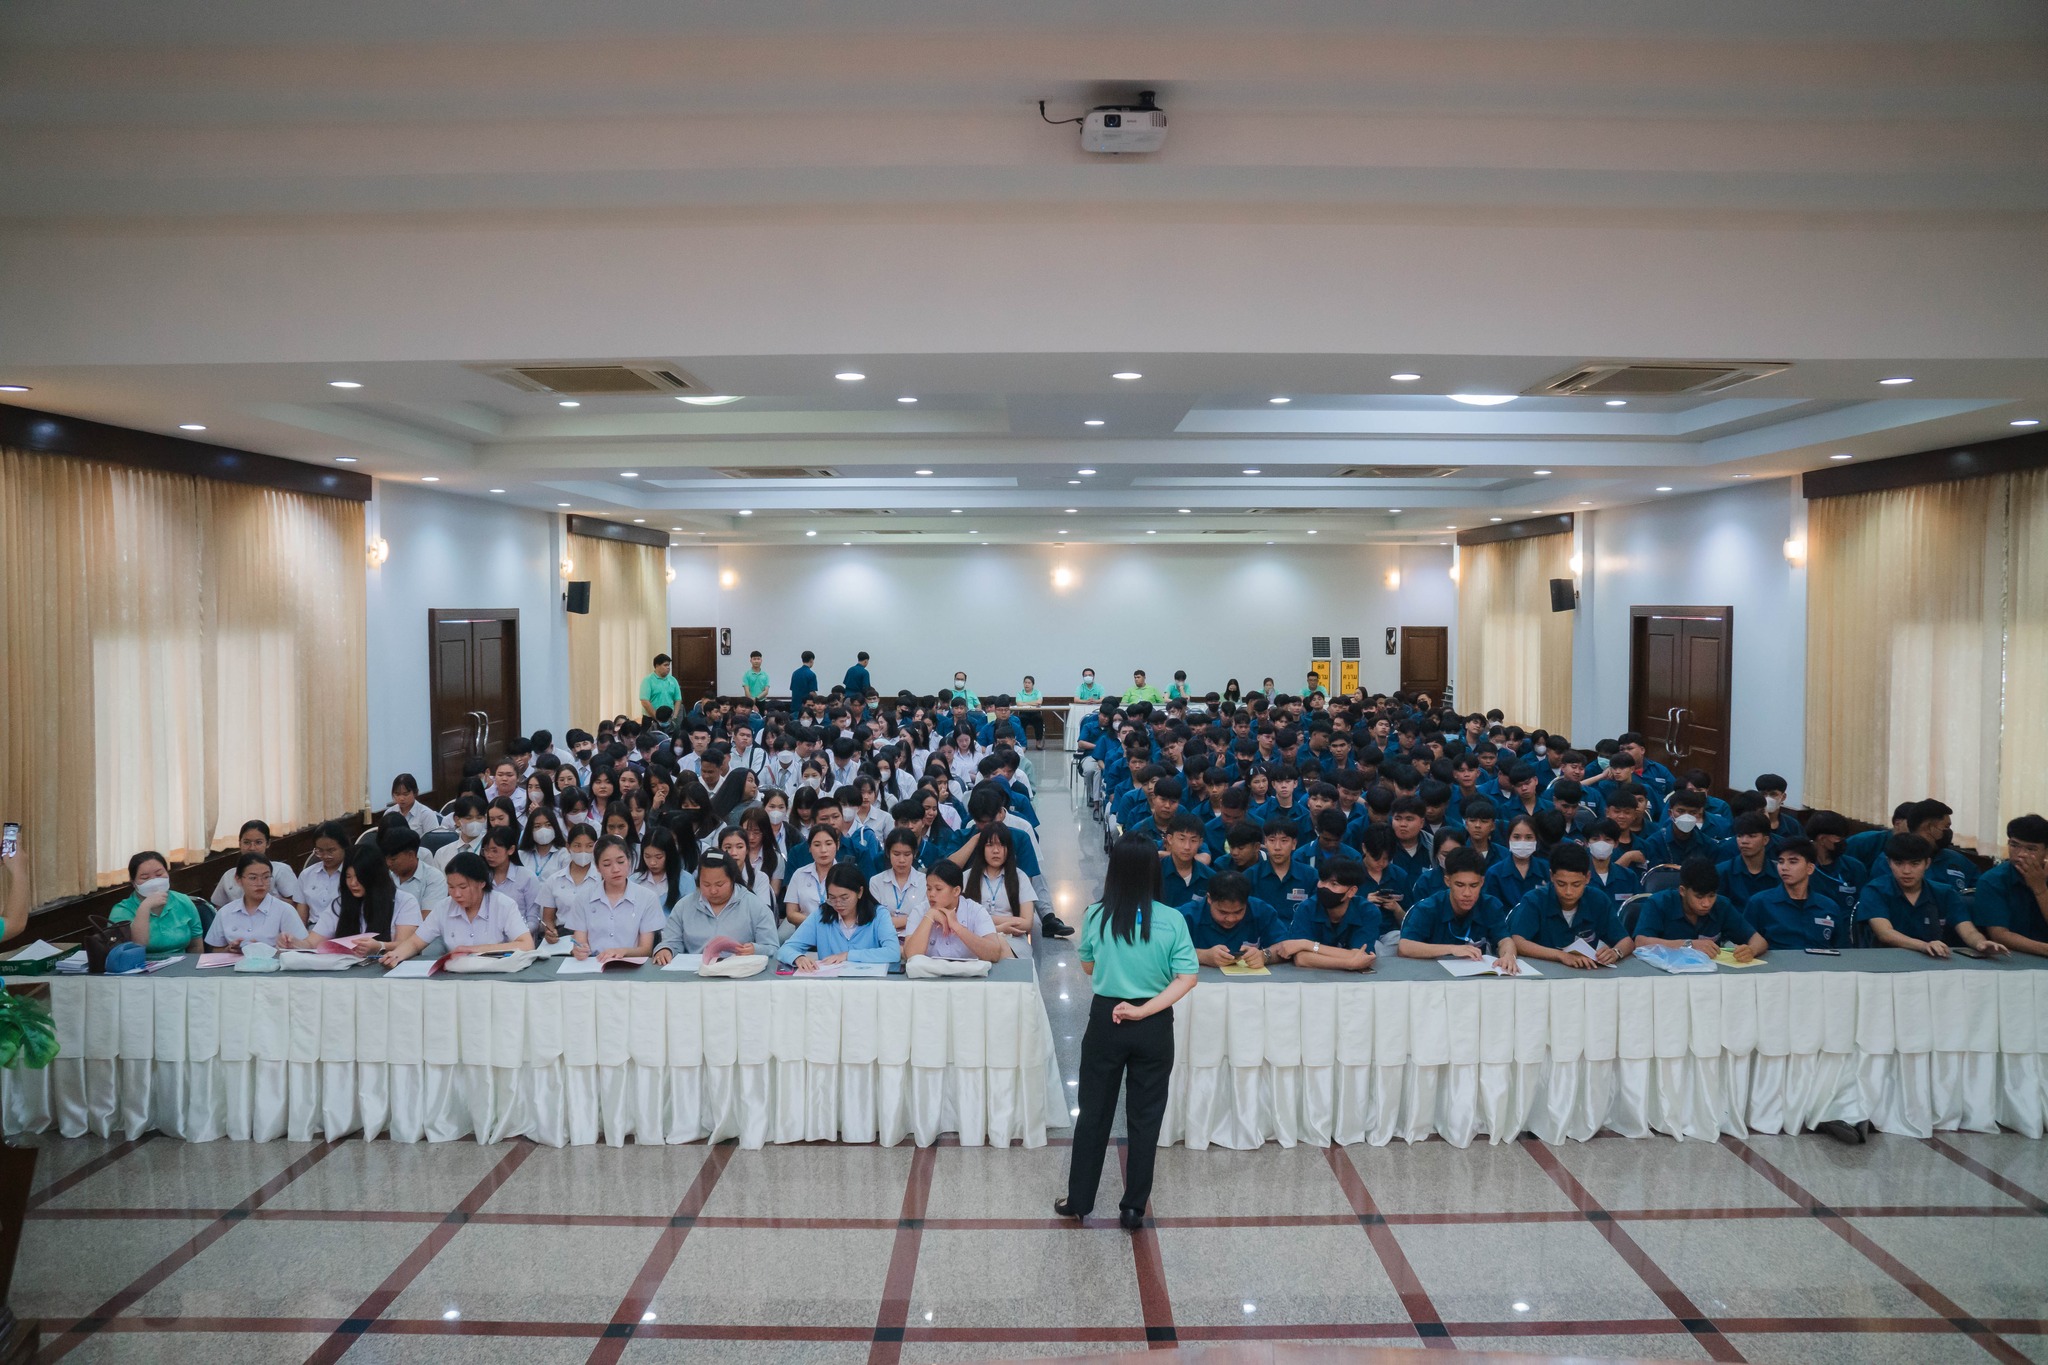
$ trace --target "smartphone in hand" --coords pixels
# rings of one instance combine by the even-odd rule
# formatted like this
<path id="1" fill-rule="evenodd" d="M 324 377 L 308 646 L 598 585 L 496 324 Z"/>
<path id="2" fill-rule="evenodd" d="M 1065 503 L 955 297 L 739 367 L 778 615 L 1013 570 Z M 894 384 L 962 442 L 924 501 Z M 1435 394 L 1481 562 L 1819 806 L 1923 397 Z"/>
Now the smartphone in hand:
<path id="1" fill-rule="evenodd" d="M 19 823 L 10 821 L 0 828 L 0 859 L 12 859 L 17 855 L 20 827 Z"/>

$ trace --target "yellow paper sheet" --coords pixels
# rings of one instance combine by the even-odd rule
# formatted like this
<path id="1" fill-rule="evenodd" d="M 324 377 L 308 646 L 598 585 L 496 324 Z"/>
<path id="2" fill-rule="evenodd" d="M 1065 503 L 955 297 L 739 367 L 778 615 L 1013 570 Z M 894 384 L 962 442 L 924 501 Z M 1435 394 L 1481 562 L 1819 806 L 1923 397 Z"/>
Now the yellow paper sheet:
<path id="1" fill-rule="evenodd" d="M 1271 976 L 1270 970 L 1264 966 L 1252 967 L 1233 962 L 1222 966 L 1219 970 L 1227 976 Z"/>
<path id="2" fill-rule="evenodd" d="M 1714 959 L 1718 966 L 1737 968 L 1749 968 L 1762 965 L 1762 958 L 1755 958 L 1745 961 L 1738 961 L 1734 956 L 1733 949 L 1724 946 L 1719 951 Z"/>

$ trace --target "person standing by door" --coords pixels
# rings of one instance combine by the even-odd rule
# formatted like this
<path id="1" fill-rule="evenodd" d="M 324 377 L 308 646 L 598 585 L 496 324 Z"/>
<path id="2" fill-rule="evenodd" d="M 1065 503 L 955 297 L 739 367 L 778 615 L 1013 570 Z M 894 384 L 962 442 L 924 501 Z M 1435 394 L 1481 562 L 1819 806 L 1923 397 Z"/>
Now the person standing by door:
<path id="1" fill-rule="evenodd" d="M 1125 1093 L 1129 1158 L 1119 1220 L 1126 1230 L 1139 1230 L 1148 1204 L 1174 1053 L 1172 1006 L 1197 984 L 1198 963 L 1185 916 L 1158 901 L 1158 852 L 1145 837 L 1126 833 L 1112 848 L 1101 902 L 1086 911 L 1078 952 L 1094 991 L 1089 1021 L 1082 1043 L 1078 1087 L 1079 1111 L 1072 1148 L 1068 1194 L 1053 1204 L 1056 1215 L 1079 1219 L 1092 1211 L 1120 1087 Z"/>
<path id="2" fill-rule="evenodd" d="M 644 717 L 652 720 L 663 706 L 670 707 L 672 715 L 679 715 L 682 692 L 679 681 L 673 677 L 673 661 L 667 653 L 655 655 L 652 663 L 653 671 L 643 679 L 639 691 L 639 702 Z"/>

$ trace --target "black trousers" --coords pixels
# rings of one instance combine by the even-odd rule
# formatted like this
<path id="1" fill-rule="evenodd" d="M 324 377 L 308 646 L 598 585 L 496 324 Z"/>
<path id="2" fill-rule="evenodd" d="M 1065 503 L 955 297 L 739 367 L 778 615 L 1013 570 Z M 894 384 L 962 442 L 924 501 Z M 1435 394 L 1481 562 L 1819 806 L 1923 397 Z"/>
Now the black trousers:
<path id="1" fill-rule="evenodd" d="M 1141 1212 L 1148 1205 L 1174 1056 L 1173 1013 L 1169 1008 L 1142 1020 L 1118 1024 L 1111 1017 L 1119 999 L 1096 995 L 1082 1043 L 1078 1080 L 1079 1116 L 1075 1124 L 1067 1204 L 1076 1214 L 1091 1211 L 1100 1177 L 1120 1087 L 1124 1090 L 1128 1138 L 1126 1184 L 1120 1207 Z"/>
<path id="2" fill-rule="evenodd" d="M 1027 734 L 1039 743 L 1043 743 L 1045 734 L 1045 723 L 1042 711 L 1032 710 L 1017 713 Z"/>

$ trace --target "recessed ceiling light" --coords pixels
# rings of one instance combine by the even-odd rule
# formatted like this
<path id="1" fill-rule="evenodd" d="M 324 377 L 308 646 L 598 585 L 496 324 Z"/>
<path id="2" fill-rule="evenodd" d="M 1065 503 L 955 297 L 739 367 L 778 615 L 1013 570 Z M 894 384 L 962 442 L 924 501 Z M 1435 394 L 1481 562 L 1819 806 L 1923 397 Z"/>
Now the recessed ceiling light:
<path id="1" fill-rule="evenodd" d="M 962 513 L 964 509 L 954 508 L 955 509 L 950 509 L 951 513 L 957 515 Z"/>
<path id="2" fill-rule="evenodd" d="M 203 424 L 193 423 L 179 424 L 179 429 L 189 431 L 203 431 L 207 429 Z"/>
<path id="3" fill-rule="evenodd" d="M 1156 535 L 1158 532 L 1154 529 L 1148 529 L 1144 534 L 1151 535 Z"/>
<path id="4" fill-rule="evenodd" d="M 1578 505 L 1583 506 L 1592 506 L 1593 504 L 1589 501 L 1583 501 Z"/>
<path id="5" fill-rule="evenodd" d="M 1878 381 L 1881 385 L 1894 386 L 1909 384 L 1914 382 L 1912 378 L 1900 376 L 1884 378 Z"/>
<path id="6" fill-rule="evenodd" d="M 842 547 L 850 547 L 852 543 L 850 542 L 842 542 Z"/>
<path id="7" fill-rule="evenodd" d="M 670 529 L 676 532 L 682 532 L 685 528 L 681 526 L 675 526 Z"/>
<path id="8" fill-rule="evenodd" d="M 1447 542 L 1437 542 L 1441 546 L 1447 546 L 1451 543 Z"/>
<path id="9" fill-rule="evenodd" d="M 1451 394 L 1446 397 L 1462 404 L 1485 407 L 1499 405 L 1514 401 L 1515 395 L 1481 394 Z"/>
<path id="10" fill-rule="evenodd" d="M 834 378 L 844 382 L 856 382 L 866 379 L 865 374 L 855 371 L 843 371 L 835 373 Z"/>
<path id="11" fill-rule="evenodd" d="M 1503 518 L 1497 516 L 1489 518 L 1492 523 L 1499 523 L 1503 521 Z"/>
<path id="12" fill-rule="evenodd" d="M 753 509 L 740 509 L 736 514 L 743 517 L 754 515 Z"/>
<path id="13" fill-rule="evenodd" d="M 646 519 L 644 518 L 633 518 L 634 524 L 644 524 Z"/>
<path id="14" fill-rule="evenodd" d="M 558 502 L 557 506 L 561 508 L 568 508 L 573 504 L 566 502 Z"/>
<path id="15" fill-rule="evenodd" d="M 1096 470 L 1091 468 L 1083 468 L 1076 471 L 1079 475 L 1085 477 L 1096 475 Z"/>
<path id="16" fill-rule="evenodd" d="M 1307 530 L 1307 535 L 1313 535 L 1317 534 L 1317 529 L 1311 528 Z"/>
<path id="17" fill-rule="evenodd" d="M 729 404 L 742 400 L 743 396 L 735 395 L 717 395 L 713 396 L 679 396 L 678 401 L 688 404 L 700 406 L 712 406 Z"/>
<path id="18" fill-rule="evenodd" d="M 1852 454 L 1846 453 L 1837 453 L 1831 455 L 1829 458 L 1836 461 L 1846 461 L 1854 458 Z"/>
<path id="19" fill-rule="evenodd" d="M 620 477 L 629 479 L 639 477 L 637 472 L 628 471 L 621 473 Z"/>
<path id="20" fill-rule="evenodd" d="M 2010 425 L 2017 427 L 2029 427 L 2039 425 L 2039 419 L 2030 419 L 2016 419 L 2011 421 Z"/>
<path id="21" fill-rule="evenodd" d="M 440 481 L 438 476 L 422 476 L 424 477 L 420 480 L 425 483 L 434 483 Z"/>
<path id="22" fill-rule="evenodd" d="M 581 405 L 579 401 L 573 400 L 560 400 L 557 405 L 563 408 L 579 408 Z"/>
<path id="23" fill-rule="evenodd" d="M 354 463 L 358 462 L 356 457 L 336 457 L 336 463 Z"/>
<path id="24" fill-rule="evenodd" d="M 804 532 L 806 537 L 815 537 L 818 532 L 814 529 L 809 529 Z"/>
<path id="25" fill-rule="evenodd" d="M 1282 396 L 1277 396 L 1268 399 L 1269 404 L 1283 405 L 1291 402 L 1291 398 Z"/>
<path id="26" fill-rule="evenodd" d="M 1389 380 L 1405 383 L 1418 381 L 1422 377 L 1419 373 L 1407 372 L 1400 372 L 1389 375 Z"/>
<path id="27" fill-rule="evenodd" d="M 1078 514 L 1078 508 L 1067 508 L 1065 510 L 1068 515 L 1074 515 Z"/>
<path id="28" fill-rule="evenodd" d="M 1066 528 L 1059 528 L 1056 534 L 1063 535 L 1069 534 Z"/>
<path id="29" fill-rule="evenodd" d="M 15 384 L 0 384 L 0 391 L 9 392 L 26 392 L 31 391 L 30 386 Z"/>
<path id="30" fill-rule="evenodd" d="M 1444 528 L 1447 530 L 1455 530 L 1458 528 L 1454 525 L 1448 525 Z"/>
<path id="31" fill-rule="evenodd" d="M 1537 476 L 1549 476 L 1554 472 L 1549 469 L 1537 469 L 1532 472 Z"/>
<path id="32" fill-rule="evenodd" d="M 329 381 L 329 386 L 341 389 L 358 389 L 362 387 L 361 383 L 354 381 L 339 380 L 335 381 Z"/>
<path id="33" fill-rule="evenodd" d="M 1620 400 L 1606 400 L 1606 406 L 1615 407 L 1627 406 L 1626 400 Z"/>
<path id="34" fill-rule="evenodd" d="M 919 400 L 914 396 L 909 396 L 901 396 L 896 400 L 901 404 L 915 404 Z"/>
<path id="35" fill-rule="evenodd" d="M 1243 475 L 1252 476 L 1259 475 L 1262 471 L 1258 468 L 1247 468 L 1242 471 Z"/>
<path id="36" fill-rule="evenodd" d="M 494 494 L 503 494 L 507 491 L 502 488 L 494 488 L 487 491 Z M 672 528 L 675 529 L 682 529 L 680 528 Z"/>
<path id="37" fill-rule="evenodd" d="M 1276 542 L 1272 540 L 1269 540 L 1264 543 L 1269 546 L 1274 545 Z"/>
<path id="38" fill-rule="evenodd" d="M 1748 479 L 1754 477 L 1750 474 L 1744 473 L 1737 473 L 1730 476 L 1734 479 Z"/>
<path id="39" fill-rule="evenodd" d="M 1082 482 L 1078 479 L 1069 479 L 1067 482 L 1069 486 L 1078 486 Z"/>
<path id="40" fill-rule="evenodd" d="M 934 472 L 930 469 L 918 469 L 913 472 L 919 476 L 930 476 Z"/>
<path id="41" fill-rule="evenodd" d="M 1404 510 L 1400 508 L 1389 508 L 1388 510 L 1390 514 L 1399 514 Z"/>
<path id="42" fill-rule="evenodd" d="M 1098 427 L 1105 424 L 1103 419 L 1085 419 L 1083 424 L 1087 426 Z"/>
<path id="43" fill-rule="evenodd" d="M 1190 514 L 1192 509 L 1183 507 L 1176 510 L 1181 514 Z"/>
<path id="44" fill-rule="evenodd" d="M 1655 491 L 1662 493 L 1667 493 L 1673 491 L 1672 486 L 1656 486 Z"/>
<path id="45" fill-rule="evenodd" d="M 1122 371 L 1113 373 L 1112 378 L 1125 381 L 1132 381 L 1140 379 L 1143 377 L 1142 373 L 1134 371 Z"/>

